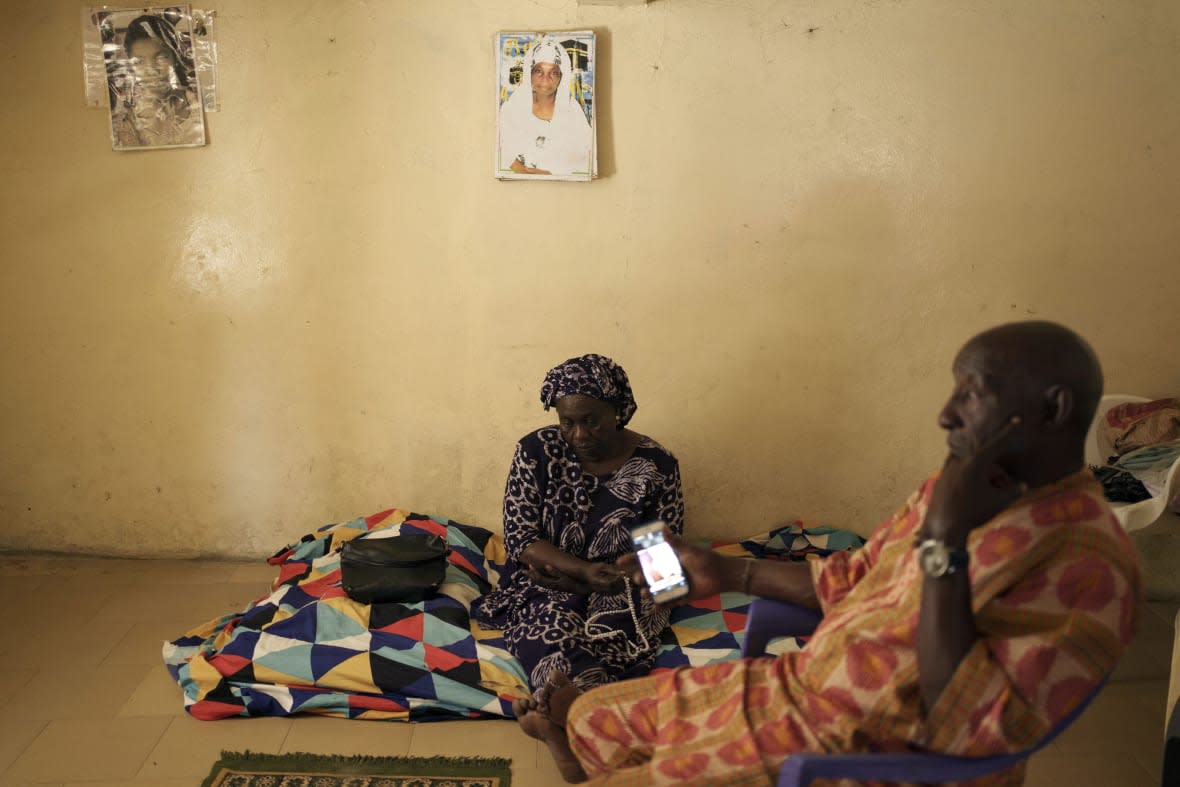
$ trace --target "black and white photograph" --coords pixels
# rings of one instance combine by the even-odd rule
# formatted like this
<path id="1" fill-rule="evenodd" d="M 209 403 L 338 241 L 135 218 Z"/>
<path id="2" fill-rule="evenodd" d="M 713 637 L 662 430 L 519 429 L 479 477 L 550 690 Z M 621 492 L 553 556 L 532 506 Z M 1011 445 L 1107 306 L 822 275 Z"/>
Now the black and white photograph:
<path id="1" fill-rule="evenodd" d="M 200 95 L 193 55 L 192 14 L 189 6 L 126 9 L 105 9 L 96 13 L 94 18 L 101 35 L 106 72 L 110 112 L 112 145 L 115 150 L 130 150 L 201 146 L 207 143 Z"/>

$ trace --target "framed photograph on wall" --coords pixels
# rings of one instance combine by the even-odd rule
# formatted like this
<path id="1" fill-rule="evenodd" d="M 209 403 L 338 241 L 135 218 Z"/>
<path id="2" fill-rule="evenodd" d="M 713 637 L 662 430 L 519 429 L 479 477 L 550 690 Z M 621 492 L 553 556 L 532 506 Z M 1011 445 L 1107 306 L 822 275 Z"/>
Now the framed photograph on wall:
<path id="1" fill-rule="evenodd" d="M 597 175 L 594 90 L 595 82 L 595 34 L 591 31 L 566 32 L 500 32 L 496 38 L 497 111 L 496 177 L 503 179 L 588 181 Z"/>
<path id="2" fill-rule="evenodd" d="M 96 10 L 93 17 L 101 36 L 110 113 L 112 146 L 116 151 L 201 146 L 207 144 L 200 92 L 193 55 L 192 14 L 190 6 L 179 6 Z"/>

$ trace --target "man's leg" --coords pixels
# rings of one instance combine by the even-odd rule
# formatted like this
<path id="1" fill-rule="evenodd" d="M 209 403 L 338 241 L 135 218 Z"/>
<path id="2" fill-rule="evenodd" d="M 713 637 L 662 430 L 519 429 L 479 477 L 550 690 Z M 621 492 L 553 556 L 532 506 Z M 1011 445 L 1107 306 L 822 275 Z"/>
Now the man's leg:
<path id="1" fill-rule="evenodd" d="M 790 752 L 816 748 L 818 743 L 774 674 L 772 659 L 725 662 L 698 668 L 687 668 L 598 687 L 575 698 L 566 715 L 564 730 L 569 748 L 592 782 L 606 776 L 612 784 L 723 784 L 730 785 L 765 784 Z M 554 701 L 553 719 L 560 719 L 560 712 Z"/>

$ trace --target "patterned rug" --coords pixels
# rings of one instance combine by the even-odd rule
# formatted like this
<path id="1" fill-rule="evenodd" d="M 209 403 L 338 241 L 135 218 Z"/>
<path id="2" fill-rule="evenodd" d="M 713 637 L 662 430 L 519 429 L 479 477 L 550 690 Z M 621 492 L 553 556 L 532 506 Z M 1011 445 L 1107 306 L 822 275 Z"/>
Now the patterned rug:
<path id="1" fill-rule="evenodd" d="M 378 757 L 362 756 L 348 757 L 302 753 L 279 755 L 225 751 L 200 787 L 510 787 L 510 760 L 505 758 L 443 757 L 419 758 L 409 757 Z"/>

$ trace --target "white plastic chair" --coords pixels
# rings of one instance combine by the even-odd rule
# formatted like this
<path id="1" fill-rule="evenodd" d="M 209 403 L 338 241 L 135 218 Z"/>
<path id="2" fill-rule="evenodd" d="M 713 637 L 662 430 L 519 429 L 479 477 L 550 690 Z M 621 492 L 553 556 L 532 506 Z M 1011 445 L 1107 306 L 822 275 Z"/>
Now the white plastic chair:
<path id="1" fill-rule="evenodd" d="M 1167 505 L 1180 491 L 1180 457 L 1171 467 L 1161 494 L 1135 503 L 1111 503 L 1114 513 L 1127 532 L 1149 526 L 1163 514 Z M 1102 467 L 1114 452 L 1114 447 L 1101 437 L 1098 427 L 1105 415 L 1111 408 L 1128 402 L 1141 403 L 1152 401 L 1148 398 L 1132 395 L 1110 394 L 1101 398 L 1086 440 L 1085 459 L 1088 465 Z"/>

